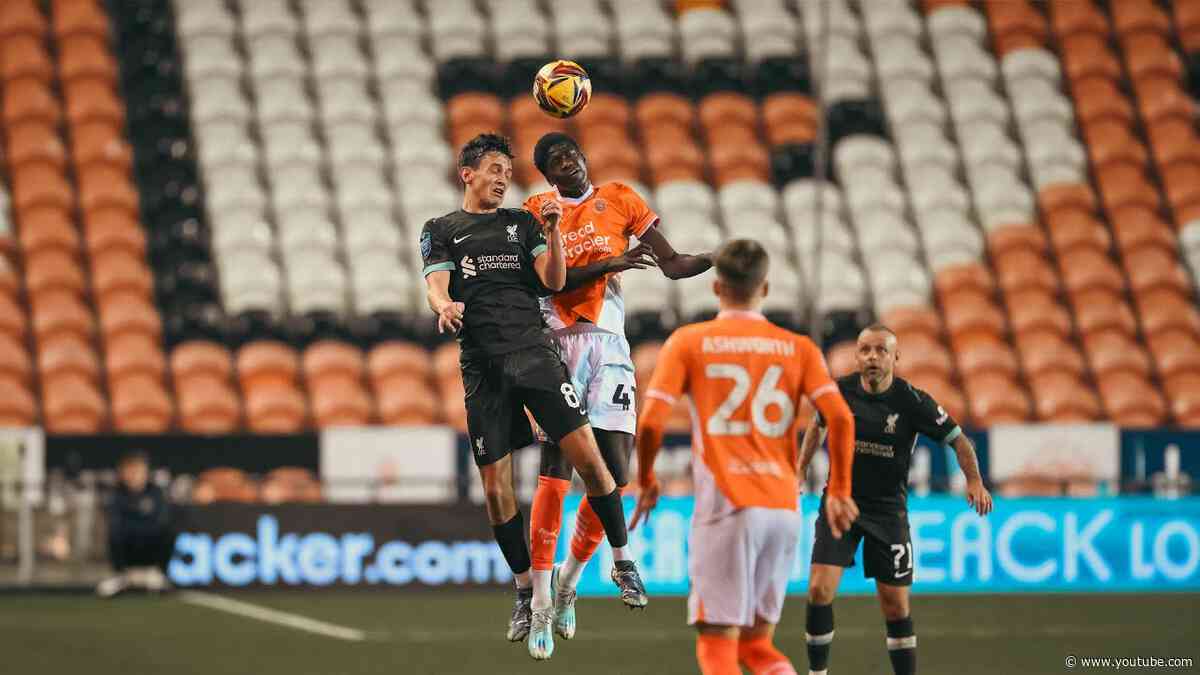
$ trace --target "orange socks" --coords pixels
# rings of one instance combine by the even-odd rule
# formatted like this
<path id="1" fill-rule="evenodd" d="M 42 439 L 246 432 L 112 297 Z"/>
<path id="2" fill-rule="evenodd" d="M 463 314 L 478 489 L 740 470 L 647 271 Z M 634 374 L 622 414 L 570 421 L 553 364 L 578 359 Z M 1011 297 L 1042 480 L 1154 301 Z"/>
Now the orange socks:
<path id="1" fill-rule="evenodd" d="M 738 660 L 754 675 L 797 675 L 789 659 L 773 645 L 771 639 L 764 635 L 754 638 L 744 638 L 739 641 L 738 648 Z"/>
<path id="2" fill-rule="evenodd" d="M 738 664 L 738 640 L 719 635 L 701 633 L 697 637 L 696 655 L 702 675 L 741 675 L 741 670 Z"/>
<path id="3" fill-rule="evenodd" d="M 606 536 L 603 525 L 587 500 L 583 499 L 580 503 L 574 532 L 570 543 L 571 553 L 575 560 L 585 562 L 590 559 Z"/>
<path id="4" fill-rule="evenodd" d="M 563 501 L 570 488 L 570 481 L 539 475 L 537 487 L 531 508 L 531 522 L 530 529 L 532 566 L 534 570 L 549 570 L 553 569 L 557 542 L 562 521 Z"/>

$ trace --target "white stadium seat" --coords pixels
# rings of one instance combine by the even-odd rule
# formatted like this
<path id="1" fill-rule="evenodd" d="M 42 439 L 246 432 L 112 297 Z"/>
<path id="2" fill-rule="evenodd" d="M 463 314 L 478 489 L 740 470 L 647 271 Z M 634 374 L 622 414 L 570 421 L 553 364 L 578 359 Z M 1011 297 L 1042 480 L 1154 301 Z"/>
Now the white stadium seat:
<path id="1" fill-rule="evenodd" d="M 941 39 L 953 36 L 962 36 L 968 38 L 977 43 L 981 42 L 987 34 L 987 28 L 986 21 L 980 12 L 968 7 L 943 7 L 931 13 L 927 18 L 928 30 L 934 38 Z"/>
<path id="2" fill-rule="evenodd" d="M 1007 127 L 1009 121 L 1008 105 L 987 82 L 979 80 L 960 80 L 946 83 L 945 89 L 952 118 L 960 128 L 967 128 L 981 121 L 987 121 Z"/>
<path id="3" fill-rule="evenodd" d="M 225 219 L 211 218 L 214 254 L 219 258 L 235 254 L 242 251 L 251 252 L 266 257 L 270 257 L 274 244 L 274 233 L 270 225 L 264 219 L 236 218 Z"/>
<path id="4" fill-rule="evenodd" d="M 250 120 L 251 112 L 240 83 L 236 78 L 210 78 L 191 82 L 191 101 L 192 119 L 200 124 L 220 119 L 239 122 L 245 124 Z"/>
<path id="5" fill-rule="evenodd" d="M 834 162 L 843 178 L 855 175 L 858 172 L 868 168 L 875 168 L 889 175 L 893 174 L 896 168 L 896 157 L 890 143 L 876 136 L 868 134 L 858 134 L 841 139 L 833 149 Z"/>
<path id="6" fill-rule="evenodd" d="M 735 223 L 743 217 L 763 216 L 774 219 L 779 212 L 779 192 L 769 184 L 751 180 L 742 180 L 729 183 L 718 189 L 717 196 L 723 220 L 727 223 Z"/>
<path id="7" fill-rule="evenodd" d="M 277 34 L 268 34 L 256 38 L 248 52 L 249 70 L 253 77 L 260 81 L 274 77 L 304 78 L 307 74 L 307 68 L 296 41 L 292 36 Z"/>
<path id="8" fill-rule="evenodd" d="M 914 37 L 896 35 L 872 41 L 872 51 L 875 56 L 875 64 L 880 81 L 914 80 L 927 83 L 933 80 L 935 70 L 932 61 Z"/>
<path id="9" fill-rule="evenodd" d="M 321 149 L 309 127 L 305 125 L 294 123 L 279 123 L 261 129 L 264 154 L 268 165 L 272 170 L 289 163 L 300 163 L 317 164 L 323 159 Z"/>
<path id="10" fill-rule="evenodd" d="M 357 36 L 350 34 L 334 33 L 317 37 L 310 38 L 309 49 L 312 59 L 310 71 L 317 80 L 344 78 L 362 80 L 370 74 L 366 57 L 358 45 Z"/>
<path id="11" fill-rule="evenodd" d="M 261 36 L 274 34 L 288 36 L 293 36 L 299 31 L 299 22 L 291 10 L 287 0 L 241 0 L 240 5 L 242 33 L 251 39 Z"/>
<path id="12" fill-rule="evenodd" d="M 435 72 L 434 64 L 424 53 L 418 44 L 400 36 L 377 37 L 373 43 L 374 65 L 376 76 L 381 84 L 381 89 L 386 89 L 388 82 L 396 80 L 418 84 L 426 89 L 430 88 Z"/>
<path id="13" fill-rule="evenodd" d="M 670 181 L 659 186 L 655 195 L 655 200 L 661 214 L 665 217 L 669 214 L 700 214 L 710 218 L 716 216 L 716 196 L 712 188 L 703 183 L 692 181 Z"/>
<path id="14" fill-rule="evenodd" d="M 912 257 L 918 256 L 920 245 L 915 232 L 900 214 L 877 211 L 872 214 L 853 220 L 859 247 L 867 259 L 877 254 L 887 251 L 902 253 Z"/>
<path id="15" fill-rule="evenodd" d="M 298 78 L 274 77 L 261 81 L 252 81 L 252 88 L 255 94 L 256 110 L 260 123 L 266 125 L 281 122 L 292 122 L 309 123 L 313 120 L 314 112 L 302 79 Z"/>
<path id="16" fill-rule="evenodd" d="M 292 265 L 294 261 L 309 255 L 334 256 L 338 250 L 338 236 L 336 227 L 330 221 L 317 217 L 302 218 L 296 217 L 285 221 L 281 221 L 278 239 L 280 252 L 287 265 Z"/>
<path id="17" fill-rule="evenodd" d="M 873 294 L 879 294 L 882 289 L 901 289 L 916 295 L 928 295 L 932 287 L 931 279 L 925 269 L 914 257 L 900 253 L 886 253 L 872 258 L 867 269 Z"/>
<path id="18" fill-rule="evenodd" d="M 968 213 L 971 207 L 971 199 L 964 187 L 951 176 L 951 182 L 928 180 L 922 178 L 940 175 L 932 172 L 916 173 L 908 183 L 911 191 L 911 198 L 914 215 L 919 219 L 925 214 L 934 213 L 945 210 L 957 213 Z"/>
<path id="19" fill-rule="evenodd" d="M 177 29 L 180 35 L 186 39 L 202 35 L 217 35 L 230 36 L 236 31 L 236 23 L 228 10 L 222 2 L 206 2 L 194 0 L 177 0 L 173 4 L 175 9 Z"/>
<path id="20" fill-rule="evenodd" d="M 973 39 L 963 36 L 953 36 L 933 40 L 933 49 L 941 77 L 944 82 L 959 80 L 977 80 L 989 83 L 995 83 L 998 69 L 994 58 Z"/>
<path id="21" fill-rule="evenodd" d="M 903 36 L 919 40 L 924 35 L 920 17 L 907 2 L 867 2 L 860 4 L 865 29 L 873 42 L 895 36 Z"/>
<path id="22" fill-rule="evenodd" d="M 426 30 L 425 23 L 414 6 L 406 2 L 385 1 L 366 3 L 364 9 L 367 30 L 374 42 L 378 44 L 383 40 L 397 39 L 409 42 L 418 42 L 424 37 Z"/>
<path id="23" fill-rule="evenodd" d="M 1013 51 L 1005 55 L 1001 60 L 1001 69 L 1006 80 L 1011 83 L 1029 79 L 1041 79 L 1055 85 L 1061 81 L 1061 70 L 1058 59 L 1053 53 L 1045 49 L 1037 48 L 1025 48 Z"/>
<path id="24" fill-rule="evenodd" d="M 200 165 L 206 172 L 230 165 L 246 164 L 255 165 L 258 160 L 257 147 L 250 138 L 246 124 L 235 120 L 217 119 L 218 120 L 201 123 L 197 121 L 194 127 L 197 144 L 197 152 Z"/>
<path id="25" fill-rule="evenodd" d="M 964 166 L 968 173 L 985 164 L 997 164 L 1010 169 L 1014 172 L 1018 171 L 1022 165 L 1022 155 L 1016 144 L 1003 128 L 992 124 L 975 124 L 970 127 L 969 133 L 959 135 Z"/>
<path id="26" fill-rule="evenodd" d="M 180 47 L 184 57 L 184 70 L 189 81 L 195 81 L 213 78 L 239 78 L 242 74 L 242 60 L 235 48 L 232 36 L 228 35 L 205 33 L 187 39 Z"/>

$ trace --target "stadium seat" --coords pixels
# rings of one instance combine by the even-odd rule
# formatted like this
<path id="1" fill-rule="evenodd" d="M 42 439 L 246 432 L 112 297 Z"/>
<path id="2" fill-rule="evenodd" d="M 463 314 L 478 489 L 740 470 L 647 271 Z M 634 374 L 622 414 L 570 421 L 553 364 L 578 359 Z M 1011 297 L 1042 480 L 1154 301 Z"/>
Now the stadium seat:
<path id="1" fill-rule="evenodd" d="M 93 385 L 99 384 L 100 364 L 93 346 L 73 336 L 58 336 L 39 342 L 37 352 L 37 368 L 40 376 L 45 379 L 58 379 L 66 377 L 80 378 Z"/>
<path id="2" fill-rule="evenodd" d="M 1134 297 L 1143 334 L 1148 338 L 1173 330 L 1180 330 L 1200 336 L 1200 313 L 1196 308 L 1195 303 L 1173 291 L 1165 289 L 1145 291 Z"/>
<path id="3" fill-rule="evenodd" d="M 1000 336 L 992 334 L 972 333 L 951 339 L 959 372 L 965 380 L 987 373 L 998 373 L 1015 379 L 1020 371 L 1016 355 L 1012 349 Z"/>
<path id="4" fill-rule="evenodd" d="M 1091 332 L 1083 337 L 1084 350 L 1088 357 L 1092 369 L 1098 382 L 1113 373 L 1130 373 L 1145 378 L 1151 374 L 1151 365 L 1149 357 L 1141 346 L 1131 337 L 1119 331 Z"/>
<path id="5" fill-rule="evenodd" d="M 896 328 L 898 336 L 898 345 L 904 355 L 897 364 L 897 372 L 905 377 L 907 373 L 931 373 L 949 379 L 955 370 L 950 352 L 946 348 L 936 337 L 923 332 L 900 331 Z"/>
<path id="6" fill-rule="evenodd" d="M 1046 258 L 1026 248 L 1005 251 L 1002 255 L 997 252 L 993 254 L 993 260 L 996 270 L 996 277 L 999 287 L 1007 294 L 1028 290 L 1037 290 L 1052 294 L 1057 292 L 1059 285 L 1058 277 Z"/>
<path id="7" fill-rule="evenodd" d="M 1160 378 L 1164 380 L 1186 373 L 1200 373 L 1200 340 L 1193 334 L 1183 331 L 1168 331 L 1150 337 L 1147 342 L 1148 349 L 1156 371 Z"/>
<path id="8" fill-rule="evenodd" d="M 166 361 L 159 343 L 146 335 L 127 334 L 120 337 L 104 345 L 104 358 L 105 372 L 110 383 L 115 383 L 132 377 L 144 377 L 161 382 L 166 371 Z"/>
<path id="9" fill-rule="evenodd" d="M 1005 294 L 1005 302 L 1008 312 L 1008 320 L 1014 334 L 1018 336 L 1030 333 L 1050 333 L 1065 337 L 1071 334 L 1072 328 L 1071 318 L 1064 307 L 1050 293 L 1040 289 L 1028 289 Z"/>
<path id="10" fill-rule="evenodd" d="M 255 433 L 287 434 L 300 432 L 308 420 L 308 405 L 303 395 L 295 385 L 269 382 L 256 382 L 246 387 L 245 396 L 245 409 L 248 428 Z"/>
<path id="11" fill-rule="evenodd" d="M 202 434 L 219 434 L 230 433 L 237 429 L 240 423 L 241 414 L 240 403 L 233 389 L 221 380 L 206 377 L 186 379 L 179 379 L 177 374 L 175 388 L 179 409 L 180 425 L 186 432 Z"/>
<path id="12" fill-rule="evenodd" d="M 253 503 L 259 501 L 258 488 L 247 474 L 236 468 L 219 467 L 200 472 L 192 489 L 191 499 L 194 504 L 208 504 L 216 502 L 232 502 Z"/>
<path id="13" fill-rule="evenodd" d="M 1069 297 L 1073 310 L 1076 326 L 1080 335 L 1109 330 L 1118 330 L 1130 335 L 1135 335 L 1137 324 L 1129 304 L 1119 295 L 1109 290 L 1098 288 L 1070 295 Z"/>
<path id="14" fill-rule="evenodd" d="M 375 382 L 375 393 L 381 422 L 386 425 L 426 425 L 434 423 L 437 416 L 437 397 L 423 378 L 417 377 L 411 373 L 402 373 Z M 444 400 L 453 401 L 455 397 L 451 394 L 444 394 Z"/>
<path id="15" fill-rule="evenodd" d="M 309 388 L 313 419 L 318 428 L 338 426 L 364 426 L 372 421 L 372 402 L 361 382 L 339 377 L 330 377 L 326 376 Z"/>
<path id="16" fill-rule="evenodd" d="M 1056 333 L 1041 331 L 1017 334 L 1016 343 L 1022 371 L 1027 379 L 1032 379 L 1048 373 L 1063 372 L 1078 378 L 1086 376 L 1086 365 L 1083 357 L 1076 346 L 1066 338 Z"/>
<path id="17" fill-rule="evenodd" d="M 299 370 L 299 364 L 296 352 L 283 343 L 271 341 L 259 341 L 244 346 L 236 353 L 236 375 L 244 391 L 253 388 L 264 388 L 270 385 L 290 386 L 295 384 Z"/>
<path id="18" fill-rule="evenodd" d="M 1089 249 L 1077 250 L 1071 258 L 1067 259 L 1060 258 L 1063 286 L 1069 294 L 1076 294 L 1091 290 L 1104 290 L 1114 293 L 1122 293 L 1125 288 L 1124 278 L 1119 269 L 1109 256 L 1104 253 Z"/>
<path id="19" fill-rule="evenodd" d="M 299 467 L 279 467 L 268 472 L 263 478 L 259 486 L 261 501 L 266 504 L 291 503 L 319 503 L 323 501 L 322 486 L 319 480 L 310 470 Z"/>
<path id="20" fill-rule="evenodd" d="M 123 433 L 148 434 L 160 434 L 166 432 L 170 427 L 173 417 L 171 400 L 159 380 L 146 376 L 133 376 L 114 382 L 111 387 L 112 403 L 112 418 L 114 430 Z"/>
<path id="21" fill-rule="evenodd" d="M 1072 375 L 1061 372 L 1052 372 L 1030 379 L 1030 389 L 1033 396 L 1038 417 L 1042 420 L 1056 422 L 1082 422 L 1096 420 L 1101 414 L 1100 403 L 1095 393 L 1080 380 Z"/>
<path id="22" fill-rule="evenodd" d="M 1165 420 L 1167 407 L 1162 395 L 1146 378 L 1128 373 L 1116 373 L 1099 380 L 1098 384 L 1101 400 L 1110 419 L 1122 427 L 1153 427 L 1161 425 Z"/>
<path id="23" fill-rule="evenodd" d="M 107 424 L 107 410 L 104 399 L 95 384 L 78 375 L 62 375 L 54 378 L 42 380 L 42 405 L 43 417 L 46 428 L 50 433 L 69 434 L 96 434 Z"/>
<path id="24" fill-rule="evenodd" d="M 971 419 L 976 425 L 987 426 L 1006 423 L 1022 423 L 1029 420 L 1031 405 L 1029 398 L 1016 382 L 1003 375 L 992 373 L 979 375 L 969 380 L 964 380 L 964 390 L 970 403 Z"/>

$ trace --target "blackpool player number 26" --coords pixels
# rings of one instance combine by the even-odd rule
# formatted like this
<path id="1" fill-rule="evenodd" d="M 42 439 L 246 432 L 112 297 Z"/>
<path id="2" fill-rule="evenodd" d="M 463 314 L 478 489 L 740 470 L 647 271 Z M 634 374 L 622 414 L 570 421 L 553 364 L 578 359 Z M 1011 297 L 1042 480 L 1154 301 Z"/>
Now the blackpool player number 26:
<path id="1" fill-rule="evenodd" d="M 785 392 L 777 388 L 784 369 L 778 365 L 769 366 L 756 386 L 746 368 L 738 364 L 716 363 L 707 365 L 705 375 L 711 379 L 732 379 L 735 385 L 724 401 L 707 421 L 706 429 L 709 434 L 715 436 L 742 436 L 750 434 L 752 424 L 754 430 L 766 437 L 775 438 L 783 436 L 791 426 L 795 416 L 795 405 Z M 733 420 L 733 415 L 754 389 L 750 409 L 751 421 Z M 773 422 L 768 419 L 767 412 L 773 405 L 780 409 L 779 418 Z"/>

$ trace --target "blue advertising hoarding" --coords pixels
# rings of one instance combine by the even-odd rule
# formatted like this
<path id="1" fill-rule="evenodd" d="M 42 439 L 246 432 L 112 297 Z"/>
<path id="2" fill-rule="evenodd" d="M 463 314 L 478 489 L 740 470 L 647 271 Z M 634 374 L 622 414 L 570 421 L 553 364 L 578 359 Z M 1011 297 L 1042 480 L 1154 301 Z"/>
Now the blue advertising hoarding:
<path id="1" fill-rule="evenodd" d="M 1166 591 L 1200 591 L 1200 498 L 1170 500 L 1136 497 L 1093 499 L 1046 498 L 997 500 L 993 514 L 981 519 L 957 496 L 910 497 L 909 506 L 915 561 L 914 591 L 942 593 Z M 649 592 L 660 595 L 687 593 L 687 541 L 693 501 L 691 497 L 663 498 L 647 523 L 631 534 L 631 542 Z M 806 495 L 803 501 L 805 523 L 789 584 L 790 593 L 803 594 L 806 589 L 818 498 Z M 612 557 L 603 546 L 581 576 L 580 595 L 607 595 L 613 592 L 607 573 Z M 843 577 L 841 593 L 874 593 L 874 583 L 862 577 L 861 555 Z M 560 558 L 566 552 L 578 498 L 569 499 L 559 549 Z M 633 501 L 626 499 L 627 510 L 632 513 Z"/>

